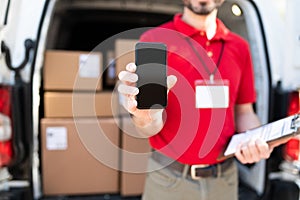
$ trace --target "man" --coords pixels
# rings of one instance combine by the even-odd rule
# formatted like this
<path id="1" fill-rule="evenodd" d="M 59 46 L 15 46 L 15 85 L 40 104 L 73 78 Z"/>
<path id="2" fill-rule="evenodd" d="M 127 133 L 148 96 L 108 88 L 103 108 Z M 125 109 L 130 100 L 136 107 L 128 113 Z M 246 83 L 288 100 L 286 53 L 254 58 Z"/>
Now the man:
<path id="1" fill-rule="evenodd" d="M 143 198 L 144 200 L 159 199 L 175 199 L 238 200 L 238 194 L 237 168 L 231 159 L 220 160 L 219 156 L 232 135 L 236 132 L 242 132 L 260 125 L 258 118 L 254 112 L 252 107 L 255 97 L 253 72 L 250 53 L 248 45 L 244 39 L 229 31 L 217 17 L 217 10 L 225 0 L 183 0 L 184 6 L 183 13 L 175 15 L 173 20 L 143 34 L 139 40 L 150 42 L 162 42 L 168 45 L 168 71 L 174 75 L 167 76 L 167 81 L 169 92 L 167 109 L 137 109 L 137 103 L 135 97 L 139 92 L 135 85 L 138 78 L 135 64 L 131 63 L 126 66 L 126 71 L 120 72 L 119 77 L 121 83 L 118 88 L 119 92 L 126 97 L 124 106 L 132 116 L 133 121 L 140 133 L 149 138 L 154 151 L 149 161 L 149 170 L 153 170 L 147 176 Z M 201 102 L 199 107 L 195 107 L 195 95 L 194 82 L 207 79 L 213 84 L 221 82 L 222 86 L 229 87 L 229 97 L 225 93 L 220 96 L 230 99 L 228 105 L 224 103 L 220 106 L 202 107 Z M 235 156 L 241 163 L 252 163 L 269 157 L 272 149 L 266 142 L 256 138 L 245 142 L 238 147 Z"/>

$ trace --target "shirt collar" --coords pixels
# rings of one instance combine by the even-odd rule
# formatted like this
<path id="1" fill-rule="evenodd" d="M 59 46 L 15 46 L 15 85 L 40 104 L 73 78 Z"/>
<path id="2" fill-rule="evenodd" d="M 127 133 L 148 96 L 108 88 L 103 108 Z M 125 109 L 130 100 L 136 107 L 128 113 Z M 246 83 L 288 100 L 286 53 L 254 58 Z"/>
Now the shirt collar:
<path id="1" fill-rule="evenodd" d="M 187 37 L 194 36 L 192 35 L 199 34 L 201 30 L 199 30 L 191 26 L 182 20 L 182 14 L 176 14 L 173 19 L 175 28 L 180 32 Z M 210 40 L 222 40 L 220 39 L 226 40 L 229 31 L 226 27 L 221 20 L 217 19 L 217 28 L 216 33 L 212 39 Z"/>

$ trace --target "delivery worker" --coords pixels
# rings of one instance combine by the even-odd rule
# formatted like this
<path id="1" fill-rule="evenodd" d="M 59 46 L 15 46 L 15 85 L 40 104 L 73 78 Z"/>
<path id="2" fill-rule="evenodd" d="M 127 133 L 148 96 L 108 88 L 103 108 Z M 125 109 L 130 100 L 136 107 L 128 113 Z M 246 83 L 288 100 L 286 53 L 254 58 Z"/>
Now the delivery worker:
<path id="1" fill-rule="evenodd" d="M 166 44 L 168 49 L 168 72 L 173 75 L 167 76 L 168 92 L 168 106 L 164 109 L 137 109 L 136 95 L 139 91 L 135 84 L 139 78 L 136 73 L 136 64 L 130 63 L 126 66 L 126 70 L 119 73 L 120 84 L 117 90 L 125 97 L 124 106 L 131 115 L 134 123 L 141 134 L 148 138 L 153 149 L 152 155 L 149 160 L 149 172 L 146 180 L 143 199 L 148 200 L 166 199 L 174 200 L 178 199 L 203 200 L 238 200 L 238 179 L 237 167 L 232 158 L 221 160 L 219 156 L 234 133 L 242 132 L 260 125 L 259 120 L 253 109 L 252 105 L 255 101 L 255 93 L 253 71 L 249 46 L 244 39 L 230 31 L 217 17 L 217 10 L 225 0 L 183 0 L 183 13 L 176 14 L 172 20 L 160 26 L 145 32 L 139 39 L 143 42 L 161 42 Z M 242 163 L 252 163 L 269 157 L 273 147 L 257 137 L 240 144 L 234 156 Z M 229 91 L 221 94 L 212 94 L 213 98 L 222 97 L 216 100 L 216 105 L 207 106 L 205 101 L 195 102 L 195 96 L 204 97 L 204 92 L 197 94 L 197 83 L 207 89 L 218 86 L 224 91 Z M 221 91 L 210 90 L 217 93 Z"/>

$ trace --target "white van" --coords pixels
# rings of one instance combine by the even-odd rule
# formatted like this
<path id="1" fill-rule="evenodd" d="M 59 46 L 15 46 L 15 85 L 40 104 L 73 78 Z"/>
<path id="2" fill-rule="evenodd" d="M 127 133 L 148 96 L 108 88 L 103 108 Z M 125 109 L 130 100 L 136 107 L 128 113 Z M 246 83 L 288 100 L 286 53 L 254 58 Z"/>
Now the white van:
<path id="1" fill-rule="evenodd" d="M 174 13 L 182 11 L 182 0 L 176 0 L 79 0 L 0 0 L 0 40 L 1 44 L 0 59 L 0 124 L 3 128 L 0 132 L 0 185 L 0 189 L 7 192 L 12 191 L 16 188 L 26 188 L 30 191 L 25 194 L 35 199 L 44 197 L 43 183 L 41 135 L 41 119 L 45 117 L 44 103 L 44 74 L 45 56 L 47 51 L 53 50 L 90 52 L 97 46 L 109 38 L 113 38 L 103 51 L 103 60 L 108 54 L 108 49 L 114 49 L 115 41 L 122 32 L 137 28 L 152 27 L 171 19 Z M 296 0 L 226 0 L 219 12 L 219 17 L 230 29 L 248 40 L 250 44 L 255 71 L 257 98 L 255 109 L 262 123 L 267 123 L 300 111 L 300 57 L 300 2 Z M 250 166 L 240 166 L 241 191 L 241 199 L 263 199 L 282 199 L 279 193 L 285 194 L 285 199 L 299 199 L 299 189 L 290 189 L 296 186 L 297 178 L 287 179 L 285 175 L 272 172 L 282 172 L 282 160 L 288 159 L 288 163 L 292 163 L 293 169 L 298 168 L 296 164 L 299 159 L 299 141 L 293 141 L 296 146 L 290 145 L 291 150 L 283 146 L 276 149 L 269 160 Z M 125 39 L 137 39 L 140 33 L 136 31 Z M 112 90 L 105 78 L 102 87 L 107 90 Z M 57 74 L 66 73 L 63 71 L 57 71 Z M 288 189 L 283 189 L 286 185 Z"/>

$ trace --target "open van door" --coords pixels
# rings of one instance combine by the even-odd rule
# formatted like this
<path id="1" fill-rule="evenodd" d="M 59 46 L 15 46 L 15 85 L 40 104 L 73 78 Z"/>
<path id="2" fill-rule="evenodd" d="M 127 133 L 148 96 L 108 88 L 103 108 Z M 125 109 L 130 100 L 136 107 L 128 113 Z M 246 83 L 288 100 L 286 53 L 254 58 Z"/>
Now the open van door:
<path id="1" fill-rule="evenodd" d="M 0 191 L 5 191 L 9 197 L 16 195 L 14 193 L 10 193 L 10 191 L 20 187 L 25 189 L 26 195 L 21 195 L 27 199 L 31 199 L 33 177 L 32 173 L 34 141 L 33 142 L 32 103 L 32 78 L 34 58 L 39 25 L 42 18 L 43 9 L 45 5 L 45 1 L 41 0 L 20 1 L 14 0 L 2 0 L 0 4 L 0 70 L 0 142 L 1 146 L 0 151 Z"/>
<path id="2" fill-rule="evenodd" d="M 4 0 L 0 2 L 0 29 L 2 29 L 7 23 L 7 19 L 9 10 L 10 0 Z"/>

